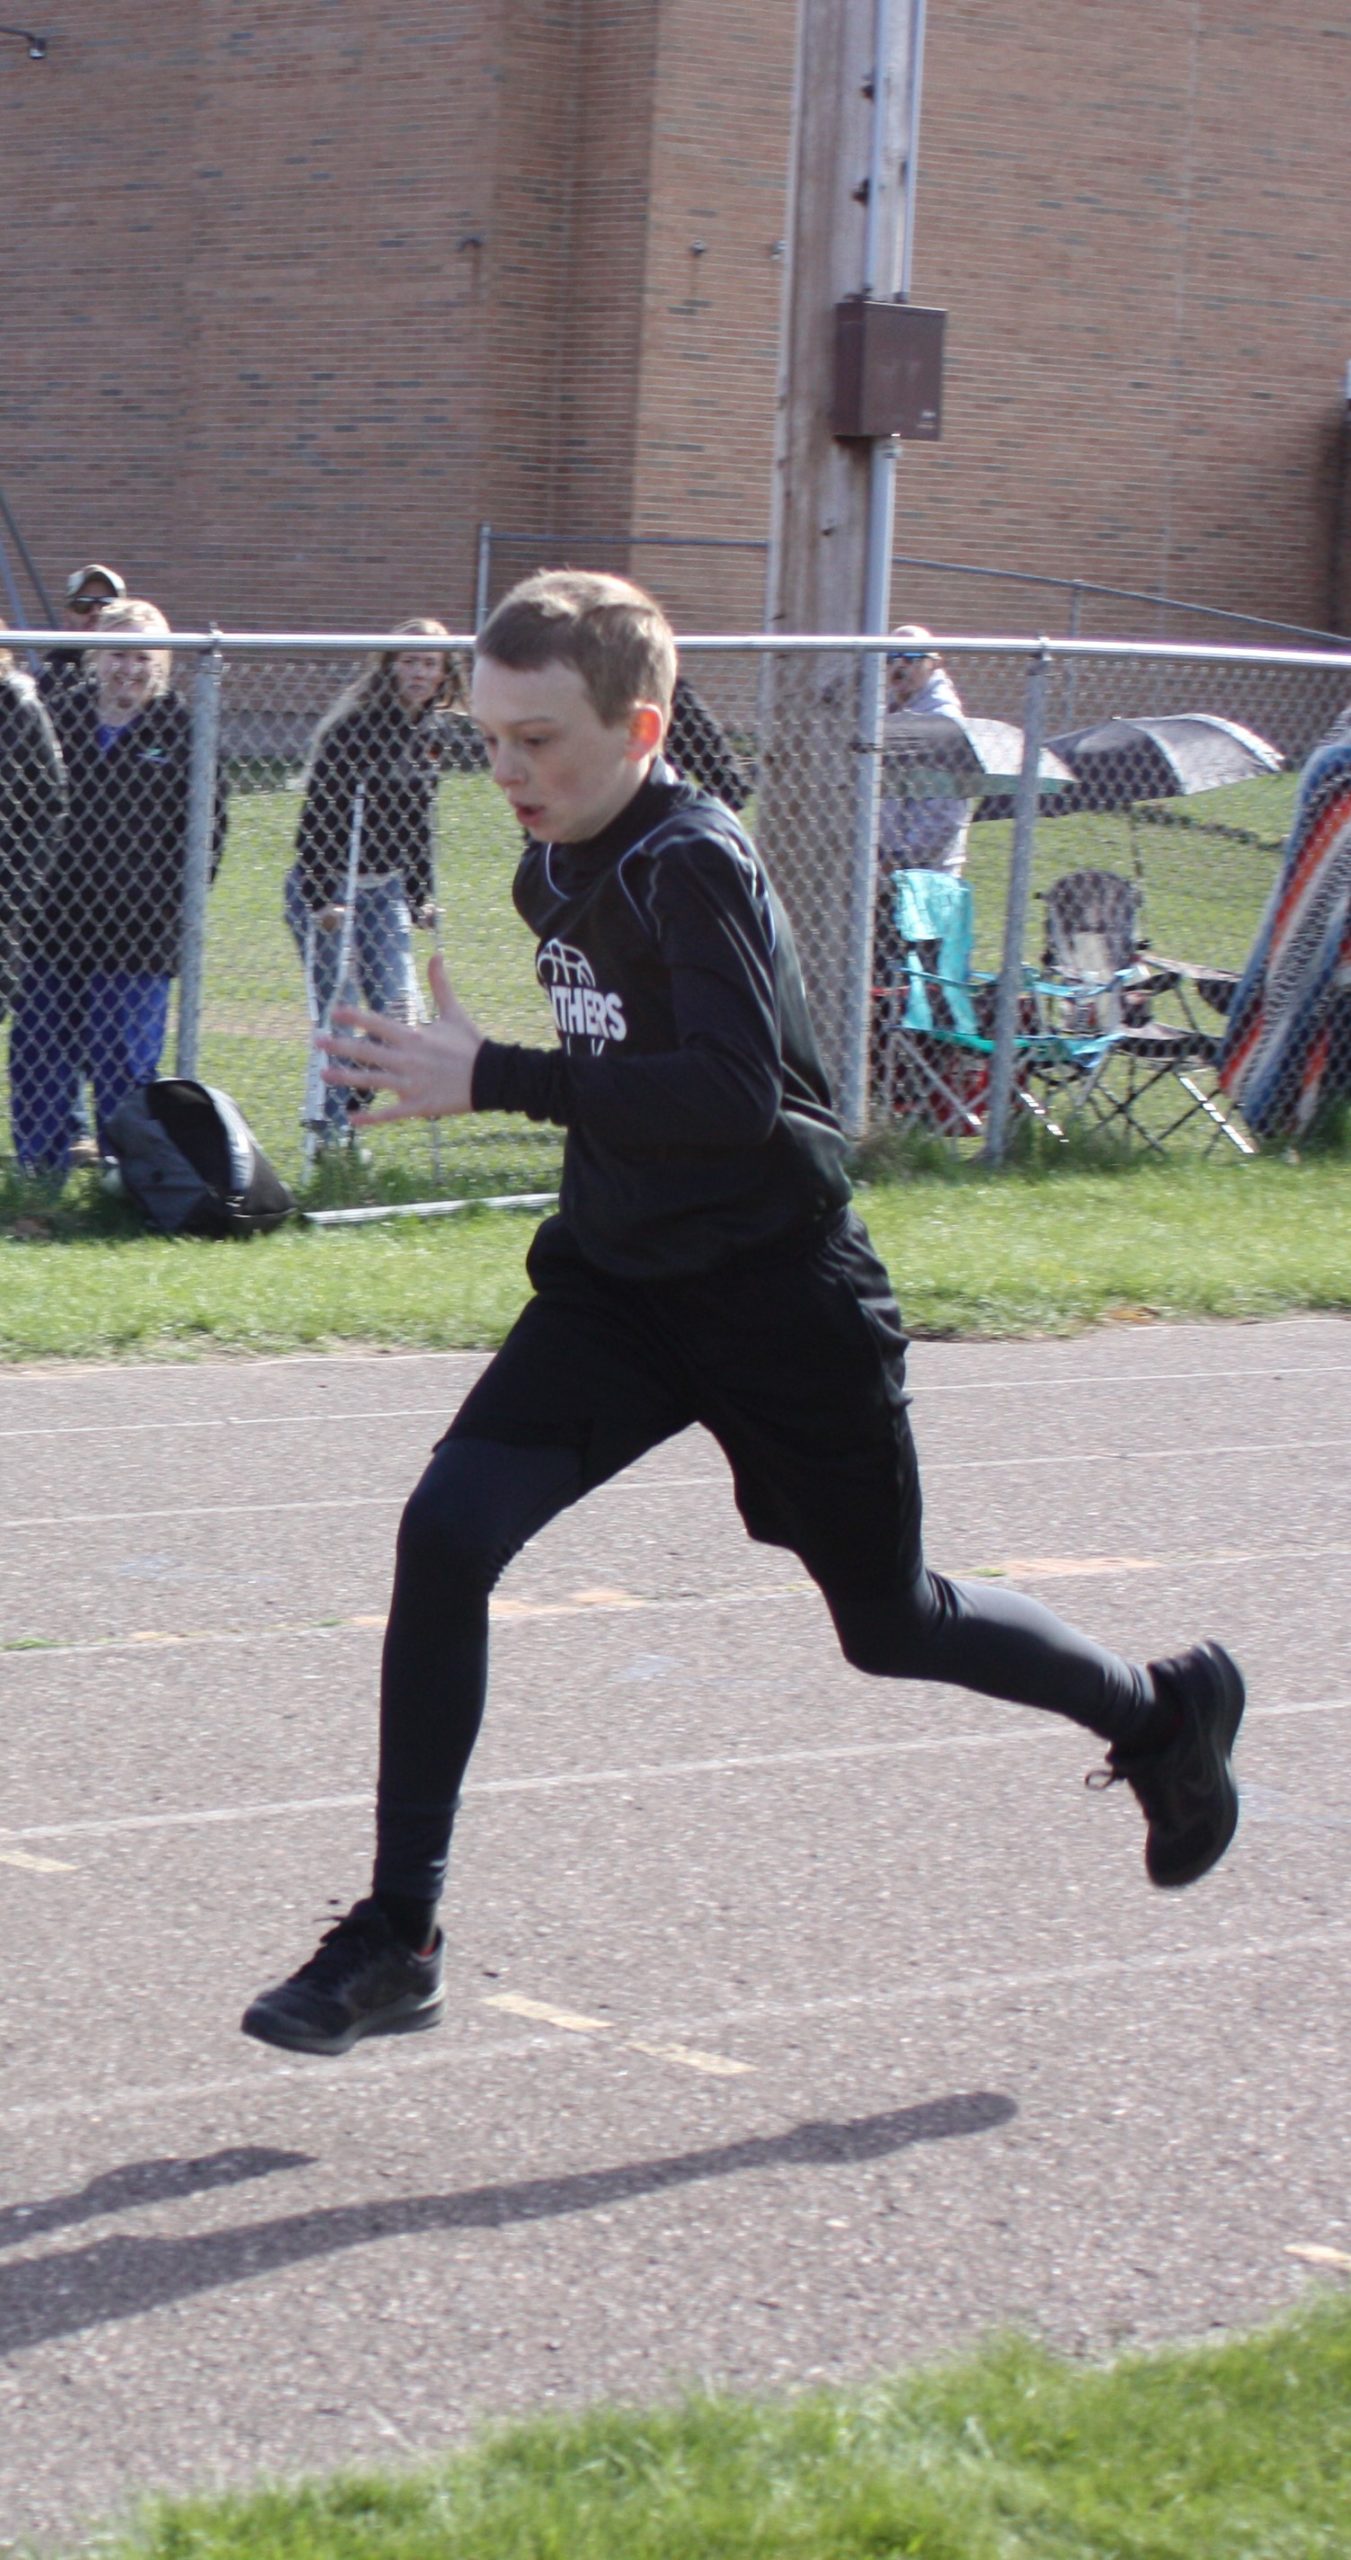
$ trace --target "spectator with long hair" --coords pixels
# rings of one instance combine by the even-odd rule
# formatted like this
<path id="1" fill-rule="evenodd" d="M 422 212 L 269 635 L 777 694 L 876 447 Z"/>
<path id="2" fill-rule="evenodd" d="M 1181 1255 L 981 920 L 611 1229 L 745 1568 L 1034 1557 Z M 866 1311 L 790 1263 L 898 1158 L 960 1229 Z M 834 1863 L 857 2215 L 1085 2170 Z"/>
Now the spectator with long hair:
<path id="1" fill-rule="evenodd" d="M 15 1006 L 10 1059 L 11 1106 L 16 1154 L 27 1172 L 61 1180 L 68 1170 L 72 1115 L 82 1072 L 92 1081 L 99 1135 L 126 1092 L 157 1074 L 166 1032 L 171 982 L 180 965 L 190 799 L 191 716 L 184 696 L 172 686 L 166 620 L 153 603 L 126 597 L 105 608 L 98 629 L 134 635 L 140 645 L 91 652 L 94 681 L 55 696 L 51 716 L 67 769 L 67 821 L 28 931 L 21 988 Z M 223 845 L 226 819 L 225 785 L 218 775 L 213 828 L 212 877 Z"/>
<path id="2" fill-rule="evenodd" d="M 398 626 L 409 645 L 377 653 L 322 717 L 312 746 L 293 865 L 285 884 L 285 915 L 306 966 L 311 1012 L 326 1022 L 342 975 L 371 1010 L 413 1020 L 418 1003 L 411 928 L 434 930 L 436 923 L 436 794 L 443 771 L 475 760 L 466 743 L 468 723 L 451 716 L 463 698 L 460 677 L 443 623 L 423 616 Z M 329 1088 L 324 1102 L 324 1142 L 337 1144 L 348 1131 L 345 1095 Z"/>
<path id="3" fill-rule="evenodd" d="M 33 679 L 16 665 L 12 652 L 0 642 L 0 1019 L 5 1013 L 19 984 L 29 925 L 57 850 L 65 806 L 65 778 L 60 749 Z"/>

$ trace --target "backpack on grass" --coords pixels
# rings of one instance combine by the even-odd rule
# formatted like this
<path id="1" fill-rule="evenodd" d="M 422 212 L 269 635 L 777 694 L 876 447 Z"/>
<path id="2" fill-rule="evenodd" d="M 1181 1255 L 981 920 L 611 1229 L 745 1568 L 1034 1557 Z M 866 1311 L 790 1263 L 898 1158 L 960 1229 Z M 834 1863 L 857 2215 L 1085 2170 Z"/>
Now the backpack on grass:
<path id="1" fill-rule="evenodd" d="M 294 1196 L 262 1151 L 235 1103 L 225 1093 L 190 1079 L 165 1077 L 131 1089 L 111 1116 L 104 1132 L 126 1192 L 161 1233 L 216 1238 L 264 1233 L 280 1224 L 295 1208 Z"/>

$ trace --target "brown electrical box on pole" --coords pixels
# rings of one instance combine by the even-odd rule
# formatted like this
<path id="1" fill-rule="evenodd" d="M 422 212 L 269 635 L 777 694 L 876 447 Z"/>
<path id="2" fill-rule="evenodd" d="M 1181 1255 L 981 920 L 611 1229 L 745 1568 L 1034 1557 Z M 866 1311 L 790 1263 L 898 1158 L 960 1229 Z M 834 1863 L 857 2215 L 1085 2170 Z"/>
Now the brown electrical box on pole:
<path id="1" fill-rule="evenodd" d="M 832 429 L 838 439 L 868 439 L 895 436 L 907 441 L 937 441 L 941 436 L 943 346 L 946 314 L 945 310 L 853 296 L 837 305 L 835 317 L 835 363 Z"/>

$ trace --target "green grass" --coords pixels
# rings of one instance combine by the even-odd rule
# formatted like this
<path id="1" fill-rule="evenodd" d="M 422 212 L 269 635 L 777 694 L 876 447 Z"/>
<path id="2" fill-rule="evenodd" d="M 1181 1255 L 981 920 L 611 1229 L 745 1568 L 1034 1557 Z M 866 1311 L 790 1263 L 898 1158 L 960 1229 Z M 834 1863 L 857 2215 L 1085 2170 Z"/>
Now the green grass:
<path id="1" fill-rule="evenodd" d="M 1066 1331 L 1109 1318 L 1243 1318 L 1307 1309 L 1351 1311 L 1351 1160 L 1332 1154 L 1300 1163 L 1141 1159 L 1113 1169 L 1056 1159 L 1002 1176 L 954 1165 L 863 1186 L 858 1203 L 890 1268 L 912 1332 L 944 1336 Z M 524 1259 L 535 1216 L 478 1209 L 437 1221 L 402 1220 L 351 1230 L 291 1226 L 246 1244 L 168 1240 L 147 1234 L 125 1207 L 102 1200 L 89 1176 L 51 1209 L 30 1203 L 0 1238 L 0 1359 L 191 1356 L 204 1350 L 275 1352 L 357 1342 L 434 1347 L 488 1347 L 500 1339 L 525 1294 Z"/>
<path id="2" fill-rule="evenodd" d="M 1249 2338 L 1128 2358 L 1105 2370 L 1071 2365 L 1019 2340 L 996 2342 L 977 2355 L 862 2388 L 777 2405 L 699 2397 L 671 2410 L 539 2419 L 483 2438 L 463 2455 L 403 2479 L 368 2477 L 162 2506 L 125 2537 L 100 2537 L 101 2560 L 537 2560 L 1343 2560 L 1351 2545 L 1351 2300 L 1322 2298 L 1296 2318 Z"/>

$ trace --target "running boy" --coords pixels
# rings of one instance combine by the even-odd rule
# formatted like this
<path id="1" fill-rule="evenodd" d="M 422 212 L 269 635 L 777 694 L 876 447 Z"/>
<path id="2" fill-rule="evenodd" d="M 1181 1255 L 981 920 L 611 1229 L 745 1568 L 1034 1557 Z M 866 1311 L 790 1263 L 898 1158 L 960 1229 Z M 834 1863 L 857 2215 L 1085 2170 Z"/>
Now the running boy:
<path id="1" fill-rule="evenodd" d="M 918 1473 L 905 1407 L 905 1338 L 887 1277 L 855 1212 L 788 923 L 751 843 L 727 808 L 675 777 L 659 757 L 676 669 L 673 637 L 656 603 L 625 580 L 562 570 L 530 577 L 499 604 L 478 641 L 471 699 L 493 774 L 528 835 L 513 891 L 553 1005 L 559 1045 L 543 1051 L 484 1039 L 432 962 L 437 1018 L 421 1026 L 350 1008 L 327 1043 L 332 1081 L 395 1096 L 369 1122 L 506 1109 L 566 1128 L 560 1212 L 540 1226 L 528 1256 L 534 1295 L 439 1444 L 403 1515 L 384 1653 L 374 1883 L 293 1976 L 254 1999 L 242 2022 L 249 2035 L 303 2052 L 339 2054 L 364 2035 L 433 2026 L 442 2008 L 443 1941 L 436 1923 L 458 1795 L 485 1706 L 489 1593 L 511 1557 L 551 1518 L 669 1436 L 701 1421 L 725 1450 L 748 1533 L 796 1552 L 821 1590 L 847 1660 L 876 1676 L 944 1682 L 1058 1712 L 1107 1741 L 1107 1777 L 1131 1784 L 1147 1821 L 1146 1867 L 1156 1886 L 1190 1884 L 1222 1856 L 1238 1821 L 1230 1753 L 1245 1701 L 1239 1669 L 1214 1642 L 1145 1667 L 1116 1657 L 1016 1590 L 947 1580 L 924 1565 Z"/>

